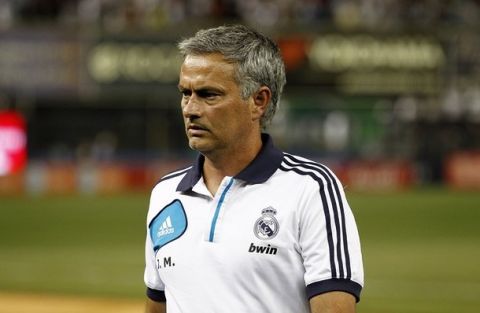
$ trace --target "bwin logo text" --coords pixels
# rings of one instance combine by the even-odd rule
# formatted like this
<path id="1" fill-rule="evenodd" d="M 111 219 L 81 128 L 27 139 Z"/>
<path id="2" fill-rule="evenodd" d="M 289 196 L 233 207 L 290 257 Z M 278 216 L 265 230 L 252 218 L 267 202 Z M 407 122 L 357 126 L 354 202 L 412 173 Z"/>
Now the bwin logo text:
<path id="1" fill-rule="evenodd" d="M 276 255 L 278 249 L 274 247 L 270 247 L 272 246 L 269 244 L 266 246 L 255 246 L 254 243 L 251 243 L 248 252 L 253 253 L 265 254 L 269 254 Z"/>

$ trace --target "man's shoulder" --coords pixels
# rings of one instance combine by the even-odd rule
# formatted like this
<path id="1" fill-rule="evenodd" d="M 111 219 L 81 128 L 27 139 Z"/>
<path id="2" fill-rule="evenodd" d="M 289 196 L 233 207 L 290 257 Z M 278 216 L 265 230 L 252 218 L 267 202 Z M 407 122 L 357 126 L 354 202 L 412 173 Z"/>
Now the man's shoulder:
<path id="1" fill-rule="evenodd" d="M 309 180 L 313 179 L 313 180 L 321 185 L 326 183 L 333 182 L 337 180 L 336 176 L 330 167 L 326 165 L 322 162 L 301 156 L 284 152 L 283 154 L 284 156 L 282 162 L 280 166 L 280 170 L 289 173 L 293 175 L 300 176 L 304 178 Z"/>
<path id="2" fill-rule="evenodd" d="M 176 188 L 178 184 L 181 180 L 188 172 L 192 167 L 193 166 L 187 166 L 189 167 L 185 167 L 178 169 L 174 170 L 166 174 L 157 181 L 153 189 L 166 188 L 170 188 L 168 187 L 173 186 Z"/>
<path id="3" fill-rule="evenodd" d="M 149 211 L 147 217 L 148 221 L 151 221 L 158 213 L 163 208 L 173 201 L 179 197 L 177 190 L 178 185 L 188 172 L 191 167 L 187 167 L 170 172 L 163 176 L 156 184 L 153 188 L 151 193 L 150 200 Z"/>

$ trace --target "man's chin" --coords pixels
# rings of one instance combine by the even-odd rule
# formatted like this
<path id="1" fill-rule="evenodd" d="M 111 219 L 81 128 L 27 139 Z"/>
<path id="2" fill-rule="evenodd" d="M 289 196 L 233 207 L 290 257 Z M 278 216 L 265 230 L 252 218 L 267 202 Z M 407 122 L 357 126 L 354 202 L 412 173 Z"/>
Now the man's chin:
<path id="1" fill-rule="evenodd" d="M 189 145 L 191 149 L 201 152 L 205 152 L 209 150 L 209 146 L 208 142 L 204 139 L 196 137 L 189 137 Z"/>

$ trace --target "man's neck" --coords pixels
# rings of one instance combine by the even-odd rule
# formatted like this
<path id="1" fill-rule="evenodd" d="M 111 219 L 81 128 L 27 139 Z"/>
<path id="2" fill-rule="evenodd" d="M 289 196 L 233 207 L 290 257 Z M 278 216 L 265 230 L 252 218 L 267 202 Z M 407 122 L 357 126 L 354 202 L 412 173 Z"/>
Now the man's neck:
<path id="1" fill-rule="evenodd" d="M 259 137 L 246 144 L 231 151 L 225 152 L 218 152 L 205 154 L 205 161 L 203 165 L 203 177 L 206 185 L 211 194 L 215 195 L 221 182 L 225 176 L 235 176 L 248 166 L 255 158 L 261 149 L 262 145 L 261 137 Z"/>

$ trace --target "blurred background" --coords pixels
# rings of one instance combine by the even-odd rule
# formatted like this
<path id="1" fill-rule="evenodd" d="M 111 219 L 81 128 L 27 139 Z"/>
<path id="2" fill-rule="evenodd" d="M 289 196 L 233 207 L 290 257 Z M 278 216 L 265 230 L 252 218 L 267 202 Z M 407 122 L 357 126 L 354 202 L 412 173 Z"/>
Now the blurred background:
<path id="1" fill-rule="evenodd" d="M 474 263 L 480 257 L 478 232 L 480 175 L 480 1 L 470 0 L 143 0 L 0 0 L 0 312 L 14 312 L 2 294 L 66 294 L 141 299 L 144 288 L 142 284 L 144 223 L 150 189 L 162 175 L 191 162 L 195 155 L 186 145 L 176 85 L 181 61 L 175 46 L 179 39 L 193 35 L 200 28 L 236 23 L 247 24 L 272 37 L 279 44 L 286 64 L 288 81 L 279 110 L 269 130 L 279 147 L 329 165 L 342 180 L 357 219 L 363 243 L 367 286 L 358 312 L 474 312 L 480 303 L 480 271 Z"/>

